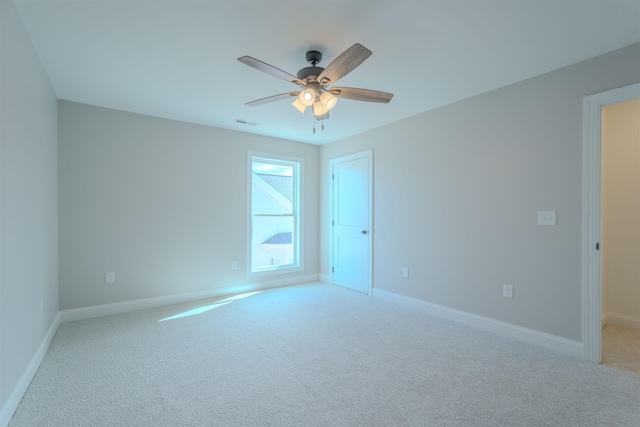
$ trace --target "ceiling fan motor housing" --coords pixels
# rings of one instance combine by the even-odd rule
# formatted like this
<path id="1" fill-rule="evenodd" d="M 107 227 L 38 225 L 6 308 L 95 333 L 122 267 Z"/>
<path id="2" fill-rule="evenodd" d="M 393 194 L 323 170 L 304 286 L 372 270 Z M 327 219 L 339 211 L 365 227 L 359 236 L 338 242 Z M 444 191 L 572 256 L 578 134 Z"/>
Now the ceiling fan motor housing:
<path id="1" fill-rule="evenodd" d="M 324 68 L 320 67 L 312 66 L 311 67 L 307 67 L 300 70 L 297 74 L 297 78 L 301 80 L 304 80 L 311 76 L 317 77 L 318 76 L 324 71 Z"/>

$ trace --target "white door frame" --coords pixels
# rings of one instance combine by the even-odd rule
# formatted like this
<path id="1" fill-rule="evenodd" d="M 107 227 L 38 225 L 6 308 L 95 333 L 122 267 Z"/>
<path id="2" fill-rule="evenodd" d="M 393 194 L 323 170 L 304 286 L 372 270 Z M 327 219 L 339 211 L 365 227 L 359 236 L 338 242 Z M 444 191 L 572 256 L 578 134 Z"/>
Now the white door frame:
<path id="1" fill-rule="evenodd" d="M 373 149 L 368 150 L 333 159 L 330 159 L 329 181 L 330 195 L 329 205 L 330 221 L 334 220 L 333 216 L 334 212 L 333 207 L 334 193 L 334 189 L 332 177 L 334 172 L 334 166 L 337 164 L 362 158 L 368 158 L 368 168 L 369 180 L 368 185 L 369 191 L 368 200 L 369 218 L 368 216 L 369 230 L 368 265 L 369 265 L 367 289 L 369 296 L 373 296 L 373 227 Z M 331 283 L 334 284 L 333 264 L 334 260 L 333 256 L 334 240 L 334 227 L 329 223 L 330 234 L 329 245 L 329 259 L 331 271 Z"/>
<path id="2" fill-rule="evenodd" d="M 597 363 L 601 363 L 602 297 L 601 253 L 595 246 L 601 242 L 601 134 L 602 108 L 605 106 L 640 98 L 640 83 L 630 85 L 585 97 L 583 103 L 583 134 L 582 209 L 583 213 L 582 244 L 582 312 L 583 360 Z"/>

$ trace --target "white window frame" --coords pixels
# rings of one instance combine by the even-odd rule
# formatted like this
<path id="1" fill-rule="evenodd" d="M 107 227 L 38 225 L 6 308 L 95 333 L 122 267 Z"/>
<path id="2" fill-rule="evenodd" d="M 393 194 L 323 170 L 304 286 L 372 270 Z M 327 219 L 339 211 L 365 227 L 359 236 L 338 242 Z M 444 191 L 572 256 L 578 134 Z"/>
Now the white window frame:
<path id="1" fill-rule="evenodd" d="M 266 276 L 299 272 L 304 270 L 303 259 L 304 226 L 303 213 L 303 193 L 304 159 L 263 152 L 248 151 L 247 160 L 247 277 L 254 278 Z M 277 164 L 281 163 L 288 166 L 294 166 L 294 178 L 293 182 L 294 196 L 293 208 L 294 222 L 293 242 L 294 252 L 294 263 L 270 268 L 253 271 L 252 248 L 252 225 L 253 221 L 252 204 L 252 166 L 254 161 Z"/>

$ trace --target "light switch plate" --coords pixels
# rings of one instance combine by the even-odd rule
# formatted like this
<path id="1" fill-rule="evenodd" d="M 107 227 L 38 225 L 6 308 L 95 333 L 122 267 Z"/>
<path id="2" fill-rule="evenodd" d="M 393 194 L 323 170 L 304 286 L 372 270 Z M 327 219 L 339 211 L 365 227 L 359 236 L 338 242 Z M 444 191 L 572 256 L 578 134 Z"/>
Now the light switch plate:
<path id="1" fill-rule="evenodd" d="M 548 225 L 555 226 L 556 224 L 556 211 L 539 211 L 538 214 L 538 225 Z"/>
<path id="2" fill-rule="evenodd" d="M 503 297 L 508 298 L 513 298 L 513 285 L 507 284 L 503 284 Z"/>

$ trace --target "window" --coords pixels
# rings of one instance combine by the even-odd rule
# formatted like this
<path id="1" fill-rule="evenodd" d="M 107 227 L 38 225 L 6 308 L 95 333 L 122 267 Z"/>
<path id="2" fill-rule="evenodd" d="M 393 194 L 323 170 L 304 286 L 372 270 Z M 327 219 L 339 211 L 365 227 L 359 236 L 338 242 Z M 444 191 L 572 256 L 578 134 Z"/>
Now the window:
<path id="1" fill-rule="evenodd" d="M 249 196 L 249 240 L 250 274 L 257 274 L 290 271 L 290 269 L 301 269 L 300 244 L 300 181 L 302 160 L 249 153 Z"/>

